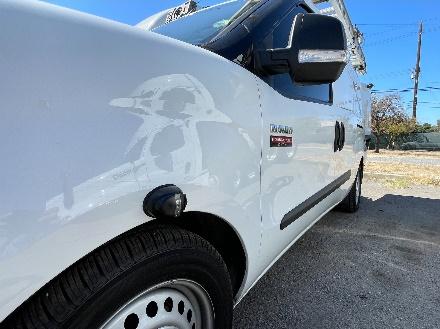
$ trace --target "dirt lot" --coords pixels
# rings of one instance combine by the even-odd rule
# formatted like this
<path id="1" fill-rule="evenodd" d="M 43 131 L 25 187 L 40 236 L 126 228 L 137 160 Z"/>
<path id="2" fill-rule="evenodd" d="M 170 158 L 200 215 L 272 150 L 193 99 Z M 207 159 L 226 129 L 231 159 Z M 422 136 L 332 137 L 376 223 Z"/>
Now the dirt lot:
<path id="1" fill-rule="evenodd" d="M 361 210 L 353 215 L 333 211 L 325 217 L 290 249 L 244 299 L 235 311 L 234 328 L 434 328 L 440 328 L 440 187 L 434 184 L 418 185 L 418 179 L 412 179 L 413 175 L 401 170 L 408 177 L 404 185 L 392 183 L 395 178 L 378 174 L 367 177 L 364 182 Z M 397 159 L 384 161 L 393 164 L 420 157 L 420 155 L 405 154 Z M 369 170 L 381 161 L 370 158 Z M 430 162 L 421 166 L 438 166 Z M 437 159 L 431 155 L 421 159 Z"/>
<path id="2" fill-rule="evenodd" d="M 416 184 L 440 186 L 440 152 L 421 152 L 411 151 L 407 152 L 397 151 L 382 151 L 378 154 L 374 153 L 369 153 L 367 164 L 365 169 L 366 175 L 375 180 L 397 188 L 405 188 Z"/>

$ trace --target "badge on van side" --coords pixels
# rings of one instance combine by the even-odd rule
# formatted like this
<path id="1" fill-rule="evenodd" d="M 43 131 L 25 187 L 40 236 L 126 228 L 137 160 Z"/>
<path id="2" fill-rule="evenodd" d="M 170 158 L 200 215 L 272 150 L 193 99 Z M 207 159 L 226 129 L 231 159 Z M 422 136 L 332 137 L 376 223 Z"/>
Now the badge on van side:
<path id="1" fill-rule="evenodd" d="M 293 143 L 293 128 L 288 126 L 271 124 L 270 127 L 270 147 L 292 147 Z"/>
<path id="2" fill-rule="evenodd" d="M 293 128 L 288 126 L 271 124 L 270 127 L 271 134 L 283 134 L 292 135 L 293 133 Z"/>

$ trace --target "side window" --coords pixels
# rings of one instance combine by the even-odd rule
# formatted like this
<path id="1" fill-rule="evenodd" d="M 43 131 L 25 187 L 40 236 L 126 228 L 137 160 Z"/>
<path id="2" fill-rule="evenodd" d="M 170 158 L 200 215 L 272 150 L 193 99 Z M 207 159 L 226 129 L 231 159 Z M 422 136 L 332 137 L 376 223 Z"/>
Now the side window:
<path id="1" fill-rule="evenodd" d="M 293 82 L 288 73 L 284 74 L 280 74 L 269 77 L 268 82 L 272 85 L 274 89 L 287 98 L 323 102 L 330 103 L 332 98 L 332 88 L 331 84 L 311 85 L 301 85 Z M 300 13 L 308 13 L 302 8 L 296 7 L 285 16 L 274 29 L 274 30 L 265 37 L 263 44 L 266 49 L 283 48 L 288 46 L 293 21 L 296 15 Z"/>

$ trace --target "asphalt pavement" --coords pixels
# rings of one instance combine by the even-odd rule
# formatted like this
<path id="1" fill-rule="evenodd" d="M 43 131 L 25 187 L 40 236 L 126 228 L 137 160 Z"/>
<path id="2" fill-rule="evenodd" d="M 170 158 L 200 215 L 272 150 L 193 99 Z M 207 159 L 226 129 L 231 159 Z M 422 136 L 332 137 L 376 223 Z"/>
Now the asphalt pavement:
<path id="1" fill-rule="evenodd" d="M 272 329 L 279 328 L 440 328 L 440 188 L 422 186 L 399 190 L 393 190 L 365 180 L 361 209 L 357 214 L 348 214 L 332 211 L 300 239 L 257 284 L 236 308 L 234 314 L 234 328 Z"/>

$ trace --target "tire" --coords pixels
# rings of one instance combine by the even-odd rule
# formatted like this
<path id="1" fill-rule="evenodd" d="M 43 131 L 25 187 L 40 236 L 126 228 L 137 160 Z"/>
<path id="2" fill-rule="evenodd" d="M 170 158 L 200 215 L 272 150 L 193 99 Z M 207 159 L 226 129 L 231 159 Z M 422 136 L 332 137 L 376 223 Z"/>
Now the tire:
<path id="1" fill-rule="evenodd" d="M 362 167 L 358 170 L 355 181 L 352 187 L 351 188 L 349 193 L 342 202 L 338 205 L 337 209 L 344 212 L 353 213 L 357 212 L 359 209 L 361 199 L 363 171 L 362 172 Z"/>
<path id="2" fill-rule="evenodd" d="M 232 319 L 233 299 L 230 279 L 227 268 L 221 257 L 211 244 L 196 234 L 174 227 L 158 226 L 151 230 L 144 229 L 132 231 L 105 245 L 76 263 L 49 283 L 33 296 L 6 320 L 0 327 L 9 329 L 60 328 L 90 329 L 99 328 L 111 329 L 116 328 L 154 328 L 170 326 L 177 321 L 182 321 L 182 328 L 232 328 Z"/>

